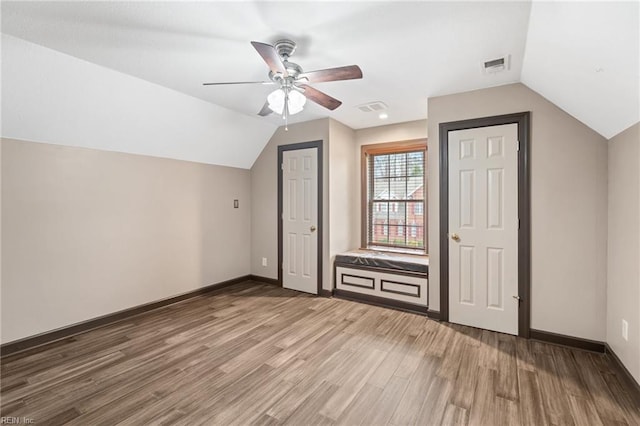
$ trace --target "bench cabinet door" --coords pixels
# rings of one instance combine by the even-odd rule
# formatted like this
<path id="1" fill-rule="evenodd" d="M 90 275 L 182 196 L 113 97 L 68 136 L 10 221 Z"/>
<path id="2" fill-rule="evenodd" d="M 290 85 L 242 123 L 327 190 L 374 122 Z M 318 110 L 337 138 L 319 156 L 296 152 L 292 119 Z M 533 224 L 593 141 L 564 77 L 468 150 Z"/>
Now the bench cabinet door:
<path id="1" fill-rule="evenodd" d="M 397 274 L 365 269 L 358 269 L 338 266 L 336 269 L 336 289 L 401 301 L 421 306 L 427 306 L 428 281 L 426 277 L 422 277 L 411 275 Z"/>

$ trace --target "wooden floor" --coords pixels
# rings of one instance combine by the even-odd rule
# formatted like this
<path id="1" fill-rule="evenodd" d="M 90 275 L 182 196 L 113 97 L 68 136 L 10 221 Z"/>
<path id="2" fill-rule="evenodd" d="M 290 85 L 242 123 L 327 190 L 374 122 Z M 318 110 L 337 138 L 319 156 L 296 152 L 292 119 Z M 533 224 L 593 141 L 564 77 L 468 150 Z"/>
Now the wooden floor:
<path id="1" fill-rule="evenodd" d="M 342 300 L 312 297 L 262 284 L 248 282 L 211 294 L 185 301 L 27 353 L 11 356 L 2 360 L 1 416 L 26 417 L 41 425 L 177 424 L 182 425 L 270 424 L 423 425 L 640 425 L 640 409 L 634 402 L 634 391 L 616 376 L 607 356 L 530 341 L 502 334 L 438 322 L 416 315 Z"/>

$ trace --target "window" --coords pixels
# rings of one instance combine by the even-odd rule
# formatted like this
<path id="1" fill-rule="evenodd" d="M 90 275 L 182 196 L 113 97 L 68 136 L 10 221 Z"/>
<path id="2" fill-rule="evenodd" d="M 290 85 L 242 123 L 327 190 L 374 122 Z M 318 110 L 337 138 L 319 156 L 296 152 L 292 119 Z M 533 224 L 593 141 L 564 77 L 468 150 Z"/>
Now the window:
<path id="1" fill-rule="evenodd" d="M 426 183 L 426 139 L 414 142 L 368 145 L 362 147 L 363 186 L 362 215 L 362 243 L 363 247 L 385 249 L 398 249 L 426 254 L 426 219 L 425 215 Z"/>

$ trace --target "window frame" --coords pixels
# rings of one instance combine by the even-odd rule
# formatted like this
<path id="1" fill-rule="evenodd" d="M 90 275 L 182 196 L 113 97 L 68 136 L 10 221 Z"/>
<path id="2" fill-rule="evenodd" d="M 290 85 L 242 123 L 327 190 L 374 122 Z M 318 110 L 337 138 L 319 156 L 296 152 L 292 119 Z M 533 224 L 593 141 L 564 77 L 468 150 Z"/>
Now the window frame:
<path id="1" fill-rule="evenodd" d="M 428 168 L 427 151 L 427 139 L 416 139 L 413 140 L 366 145 L 361 145 L 361 248 L 373 250 L 401 252 L 422 255 L 428 255 L 428 230 L 427 226 L 428 222 L 427 211 L 428 202 L 427 179 Z M 398 154 L 417 151 L 423 151 L 424 155 L 423 196 L 423 249 L 398 246 L 391 244 L 369 244 L 368 237 L 370 213 L 369 202 L 369 183 L 368 166 L 369 156 L 376 155 Z M 405 228 L 409 227 L 409 224 L 404 224 Z"/>

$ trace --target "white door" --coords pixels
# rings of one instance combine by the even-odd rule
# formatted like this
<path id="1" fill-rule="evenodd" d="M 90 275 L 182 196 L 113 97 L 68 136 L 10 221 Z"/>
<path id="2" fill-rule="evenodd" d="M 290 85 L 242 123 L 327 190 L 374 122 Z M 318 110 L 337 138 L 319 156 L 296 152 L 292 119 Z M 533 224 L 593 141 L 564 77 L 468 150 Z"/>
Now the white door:
<path id="1" fill-rule="evenodd" d="M 518 190 L 517 159 L 517 123 L 449 132 L 449 298 L 449 318 L 452 322 L 517 335 L 518 331 L 518 263 L 518 216 L 517 212 Z"/>
<path id="2" fill-rule="evenodd" d="M 282 168 L 283 218 L 283 287 L 295 290 L 314 294 L 318 294 L 318 200 L 317 147 L 304 149 L 284 151 Z"/>

